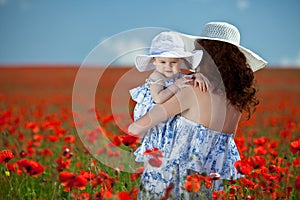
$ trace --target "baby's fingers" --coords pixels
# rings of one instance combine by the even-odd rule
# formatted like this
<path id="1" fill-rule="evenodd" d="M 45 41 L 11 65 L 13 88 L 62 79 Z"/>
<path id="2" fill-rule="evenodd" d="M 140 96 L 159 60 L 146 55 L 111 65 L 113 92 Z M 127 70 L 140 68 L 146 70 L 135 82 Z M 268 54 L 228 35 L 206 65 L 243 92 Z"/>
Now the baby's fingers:
<path id="1" fill-rule="evenodd" d="M 200 87 L 203 82 L 203 81 L 194 80 L 193 84 L 194 82 L 193 86 L 194 84 L 194 87 Z"/>
<path id="2" fill-rule="evenodd" d="M 198 87 L 199 85 L 199 83 L 195 80 L 194 79 L 193 85 L 194 87 Z"/>
<path id="3" fill-rule="evenodd" d="M 202 82 L 200 85 L 200 90 L 203 92 L 207 92 L 207 86 L 205 82 Z"/>

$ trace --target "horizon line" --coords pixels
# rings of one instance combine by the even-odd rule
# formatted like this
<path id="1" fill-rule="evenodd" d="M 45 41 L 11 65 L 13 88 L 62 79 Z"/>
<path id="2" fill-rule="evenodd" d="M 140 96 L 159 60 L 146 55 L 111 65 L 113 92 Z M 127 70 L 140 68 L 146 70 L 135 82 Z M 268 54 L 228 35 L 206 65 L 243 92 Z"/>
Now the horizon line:
<path id="1" fill-rule="evenodd" d="M 33 64 L 27 63 L 22 64 L 20 63 L 0 63 L 0 68 L 80 68 L 82 64 L 74 63 L 31 63 Z M 91 68 L 108 68 L 106 67 L 113 68 L 131 68 L 136 66 L 132 65 L 127 64 L 121 65 L 119 64 L 106 66 L 99 64 L 95 65 L 84 65 L 84 67 Z M 283 68 L 284 69 L 300 69 L 300 66 L 292 65 L 268 65 L 267 64 L 266 69 L 274 68 L 279 69 Z"/>

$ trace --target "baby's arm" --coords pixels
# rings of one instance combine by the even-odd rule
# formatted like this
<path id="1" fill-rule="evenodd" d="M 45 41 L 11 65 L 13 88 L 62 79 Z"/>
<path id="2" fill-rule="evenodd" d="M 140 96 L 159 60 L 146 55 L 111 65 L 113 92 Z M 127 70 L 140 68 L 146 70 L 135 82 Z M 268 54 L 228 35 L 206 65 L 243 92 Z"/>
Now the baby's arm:
<path id="1" fill-rule="evenodd" d="M 162 121 L 167 119 L 175 115 L 183 112 L 189 109 L 190 109 L 191 99 L 193 98 L 186 98 L 193 94 L 193 89 L 191 86 L 185 88 L 174 95 L 167 101 L 165 103 L 156 105 L 147 113 L 136 121 L 131 124 L 128 128 L 128 133 L 130 133 L 134 135 L 138 135 L 141 137 L 143 137 L 146 131 L 152 127 L 156 125 Z"/>
<path id="2" fill-rule="evenodd" d="M 164 79 L 163 76 L 158 72 L 154 71 L 150 76 L 149 79 L 153 82 L 151 83 L 150 84 L 150 92 L 153 99 L 155 103 L 159 103 L 157 104 L 163 103 L 166 101 L 181 89 L 187 86 L 187 83 L 191 81 L 190 79 L 182 78 L 179 79 L 175 81 L 175 83 L 166 88 L 165 89 L 163 83 Z"/>

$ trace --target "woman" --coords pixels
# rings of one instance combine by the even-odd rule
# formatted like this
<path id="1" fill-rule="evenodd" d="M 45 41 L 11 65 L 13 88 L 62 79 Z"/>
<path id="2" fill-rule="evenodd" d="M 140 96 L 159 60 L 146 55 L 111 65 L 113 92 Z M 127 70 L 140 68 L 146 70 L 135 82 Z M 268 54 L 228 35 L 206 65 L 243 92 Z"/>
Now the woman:
<path id="1" fill-rule="evenodd" d="M 211 174 L 209 173 L 219 173 L 222 179 L 232 180 L 240 177 L 233 163 L 240 159 L 240 157 L 233 138 L 243 111 L 248 112 L 248 119 L 258 102 L 254 85 L 254 77 L 253 72 L 266 66 L 266 61 L 251 51 L 239 45 L 240 39 L 240 35 L 238 29 L 234 26 L 230 24 L 222 22 L 212 22 L 205 25 L 200 37 L 181 34 L 185 41 L 195 41 L 195 49 L 204 51 L 203 58 L 197 70 L 203 74 L 207 79 L 209 92 L 202 92 L 198 89 L 191 86 L 183 89 L 165 103 L 156 106 L 146 115 L 129 126 L 128 131 L 133 134 L 143 136 L 148 129 L 147 135 L 151 135 L 153 127 L 160 122 L 174 115 L 179 114 L 176 120 L 175 126 L 169 127 L 166 135 L 171 135 L 173 140 L 172 149 L 169 155 L 165 155 L 164 161 L 162 166 L 158 168 L 149 165 L 145 165 L 145 170 L 142 176 L 141 184 L 144 188 L 139 197 L 141 198 L 150 194 L 156 198 L 163 197 L 165 189 L 171 185 L 174 186 L 172 194 L 177 200 L 181 198 L 188 199 L 188 194 L 181 189 L 184 184 L 186 176 L 191 172 Z M 222 189 L 222 181 L 220 180 L 215 186 L 216 191 Z"/>

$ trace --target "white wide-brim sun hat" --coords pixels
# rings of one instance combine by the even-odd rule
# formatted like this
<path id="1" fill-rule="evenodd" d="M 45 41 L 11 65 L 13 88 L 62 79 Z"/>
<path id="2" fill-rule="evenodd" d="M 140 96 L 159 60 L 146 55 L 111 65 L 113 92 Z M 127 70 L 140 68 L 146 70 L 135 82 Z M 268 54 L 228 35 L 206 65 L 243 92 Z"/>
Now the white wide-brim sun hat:
<path id="1" fill-rule="evenodd" d="M 226 22 L 208 22 L 204 27 L 200 35 L 201 36 L 196 36 L 180 33 L 179 33 L 183 40 L 185 44 L 185 46 L 187 50 L 191 50 L 195 48 L 194 45 L 195 40 L 202 39 L 213 40 L 225 42 L 232 44 L 239 48 L 239 49 L 245 56 L 248 64 L 252 70 L 254 72 L 260 69 L 265 67 L 267 65 L 267 61 L 266 61 L 258 55 L 252 51 L 240 45 L 240 33 L 238 29 L 233 25 Z"/>
<path id="2" fill-rule="evenodd" d="M 153 58 L 157 57 L 174 58 L 182 58 L 186 60 L 188 64 L 187 69 L 191 69 L 193 70 L 197 68 L 202 58 L 203 52 L 202 50 L 192 50 L 189 52 L 185 50 L 184 42 L 178 33 L 169 31 L 171 32 L 162 32 L 155 37 L 152 41 L 149 54 L 141 55 L 137 55 L 135 59 L 135 64 L 138 71 L 142 72 L 152 70 L 156 68 L 153 62 Z"/>

